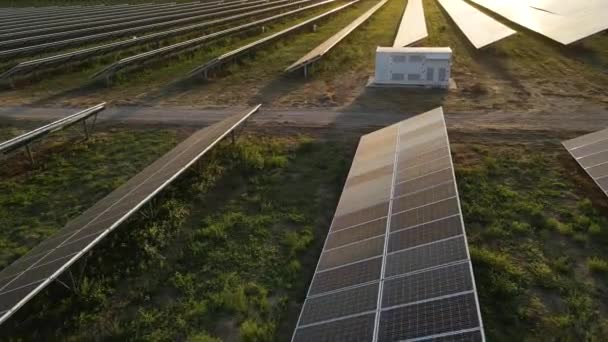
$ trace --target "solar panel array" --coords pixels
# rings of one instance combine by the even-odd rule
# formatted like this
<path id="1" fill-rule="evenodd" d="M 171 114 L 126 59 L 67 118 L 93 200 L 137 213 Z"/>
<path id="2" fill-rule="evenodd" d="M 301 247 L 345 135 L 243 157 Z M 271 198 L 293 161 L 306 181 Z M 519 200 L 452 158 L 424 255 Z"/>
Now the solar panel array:
<path id="1" fill-rule="evenodd" d="M 363 136 L 360 142 L 293 336 L 293 342 L 316 341 L 393 341 L 438 339 L 476 341 L 483 341 L 484 337 L 472 268 L 470 261 L 444 118 L 441 107 L 431 111 Z"/>
<path id="2" fill-rule="evenodd" d="M 343 10 L 358 2 L 360 0 L 354 0 L 335 8 L 329 10 L 319 15 L 301 22 L 297 24 L 275 33 L 235 49 L 217 57 L 193 69 L 188 73 L 188 77 L 193 77 L 199 75 L 206 75 L 211 70 L 219 67 L 227 62 L 232 60 L 243 54 L 254 50 L 262 46 L 273 42 L 308 26 Z"/>
<path id="3" fill-rule="evenodd" d="M 257 9 L 272 6 L 276 4 L 288 2 L 290 0 L 267 1 L 261 0 L 246 3 L 228 7 L 222 7 L 210 10 L 206 9 L 191 11 L 187 13 L 166 15 L 161 17 L 134 20 L 127 22 L 103 25 L 99 25 L 87 28 L 30 36 L 7 40 L 0 40 L 0 49 L 7 49 L 43 43 L 53 40 L 54 41 L 87 36 L 95 36 L 98 34 L 107 34 L 112 32 L 116 36 L 120 31 L 120 35 L 130 34 L 142 32 L 148 32 L 152 29 L 159 29 L 192 23 L 233 14 L 244 13 Z"/>
<path id="4" fill-rule="evenodd" d="M 123 222 L 154 196 L 163 189 L 224 137 L 259 109 L 259 105 L 251 110 L 229 117 L 222 121 L 198 131 L 97 203 L 78 217 L 71 221 L 63 228 L 0 272 L 0 323 L 4 322 L 18 309 L 55 279 L 66 269 L 92 248 L 109 233 Z"/>
<path id="5" fill-rule="evenodd" d="M 596 183 L 607 196 L 608 194 L 608 128 L 603 130 L 589 134 L 570 140 L 562 142 L 563 145 L 585 171 Z"/>
<path id="6" fill-rule="evenodd" d="M 341 30 L 305 55 L 297 61 L 285 69 L 285 72 L 291 72 L 304 67 L 304 69 L 308 65 L 319 59 L 342 40 L 366 21 L 383 6 L 387 3 L 388 0 L 382 0 Z"/>
<path id="7" fill-rule="evenodd" d="M 489 16 L 462 0 L 437 0 L 440 4 L 472 44 L 478 49 L 517 33 L 508 27 Z"/>
<path id="8" fill-rule="evenodd" d="M 608 29 L 608 2 L 604 1 L 594 4 L 580 6 L 577 10 L 558 15 L 531 7 L 529 0 L 511 0 L 507 1 L 485 0 L 471 0 L 475 3 L 517 24 L 547 37 L 560 43 L 567 45 L 604 30 Z M 550 1 L 554 7 L 560 7 L 564 1 Z"/>
<path id="9" fill-rule="evenodd" d="M 408 0 L 393 44 L 393 47 L 403 47 L 408 46 L 421 40 L 428 36 L 427 26 L 426 26 L 424 10 L 422 0 Z"/>
<path id="10" fill-rule="evenodd" d="M 49 134 L 63 129 L 77 123 L 85 120 L 91 116 L 96 115 L 105 109 L 105 102 L 76 113 L 55 121 L 43 126 L 28 132 L 4 142 L 0 143 L 0 154 L 7 154 L 17 149 L 27 145 Z"/>
<path id="11" fill-rule="evenodd" d="M 184 41 L 157 49 L 148 51 L 140 54 L 124 58 L 106 67 L 93 75 L 92 79 L 108 79 L 121 70 L 130 66 L 141 66 L 144 61 L 154 58 L 181 53 L 190 49 L 196 48 L 201 45 L 226 36 L 237 33 L 297 14 L 305 12 L 312 9 L 333 3 L 336 0 L 327 0 L 302 7 L 299 6 L 313 2 L 310 0 L 303 0 L 288 2 L 287 4 L 256 11 L 258 13 L 248 13 L 248 15 L 259 14 L 281 9 L 286 9 L 297 6 L 300 8 L 275 15 L 267 17 L 244 24 L 231 27 L 192 39 Z"/>

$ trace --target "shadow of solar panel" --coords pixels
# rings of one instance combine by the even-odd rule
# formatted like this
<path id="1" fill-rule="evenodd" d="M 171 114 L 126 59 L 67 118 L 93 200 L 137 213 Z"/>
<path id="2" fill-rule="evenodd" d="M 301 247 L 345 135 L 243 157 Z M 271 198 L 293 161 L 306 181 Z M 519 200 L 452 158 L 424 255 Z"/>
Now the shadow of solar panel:
<path id="1" fill-rule="evenodd" d="M 308 298 L 303 307 L 299 325 L 307 325 L 312 323 L 324 321 L 345 316 L 349 316 L 360 313 L 376 309 L 378 293 L 378 283 L 368 285 L 325 295 L 318 297 Z"/>
<path id="2" fill-rule="evenodd" d="M 372 281 L 379 280 L 382 264 L 382 256 L 374 259 L 368 260 L 342 267 L 322 272 L 315 273 L 309 291 L 309 295 L 314 295 Z"/>
<path id="3" fill-rule="evenodd" d="M 480 331 L 471 331 L 469 332 L 459 333 L 447 336 L 437 337 L 432 339 L 433 342 L 482 342 L 483 340 Z M 430 340 L 424 340 L 429 342 Z"/>
<path id="4" fill-rule="evenodd" d="M 450 156 L 449 148 L 446 146 L 431 150 L 427 152 L 416 155 L 411 155 L 408 151 L 404 152 L 400 152 L 397 159 L 397 170 L 401 171 L 406 168 L 410 168 L 416 166 L 426 163 L 429 161 L 437 159 L 443 157 Z"/>
<path id="5" fill-rule="evenodd" d="M 581 147 L 570 150 L 570 152 L 574 157 L 579 158 L 591 155 L 599 152 L 608 151 L 608 139 L 604 139 L 606 140 L 601 140 L 588 145 L 581 146 Z M 608 133 L 607 133 L 605 138 L 608 138 Z"/>
<path id="6" fill-rule="evenodd" d="M 384 235 L 379 237 L 368 240 L 362 241 L 361 242 L 336 249 L 325 251 L 322 253 L 319 261 L 318 270 L 322 270 L 350 263 L 380 255 L 383 253 L 384 245 Z"/>
<path id="7" fill-rule="evenodd" d="M 293 341 L 296 342 L 363 342 L 372 341 L 373 337 L 374 329 L 375 313 L 353 317 L 318 325 L 301 328 L 296 329 Z"/>
<path id="8" fill-rule="evenodd" d="M 365 239 L 384 234 L 386 230 L 387 218 L 382 218 L 353 227 L 337 231 L 332 233 L 328 236 L 325 248 L 328 249 L 337 247 Z"/>
<path id="9" fill-rule="evenodd" d="M 602 151 L 585 157 L 579 158 L 578 161 L 584 168 L 587 168 L 599 165 L 608 161 L 608 151 Z"/>
<path id="10" fill-rule="evenodd" d="M 446 169 L 451 167 L 451 161 L 449 155 L 441 158 L 432 160 L 426 163 L 416 166 L 408 168 L 401 170 L 397 170 L 397 175 L 395 181 L 396 183 L 400 183 L 427 175 L 442 170 Z"/>
<path id="11" fill-rule="evenodd" d="M 457 196 L 454 182 L 450 181 L 448 183 L 444 183 L 410 195 L 406 195 L 393 200 L 392 208 L 391 209 L 393 213 L 396 213 L 420 207 L 427 204 L 436 202 Z"/>
<path id="12" fill-rule="evenodd" d="M 330 231 L 336 231 L 357 225 L 366 222 L 370 221 L 387 216 L 389 203 L 388 201 L 373 206 L 350 213 L 340 216 L 336 216 L 334 219 Z"/>
<path id="13" fill-rule="evenodd" d="M 586 170 L 591 177 L 594 178 L 601 178 L 607 176 L 608 176 L 608 160 L 607 162 L 587 169 Z"/>
<path id="14" fill-rule="evenodd" d="M 454 215 L 459 214 L 458 199 L 453 197 L 438 202 L 402 212 L 391 217 L 391 231 L 407 228 Z"/>
<path id="15" fill-rule="evenodd" d="M 34 284 L 20 288 L 20 289 L 5 293 L 0 295 L 0 312 L 7 312 L 13 307 L 24 297 L 34 290 L 39 284 Z"/>
<path id="16" fill-rule="evenodd" d="M 379 179 L 377 178 L 391 176 L 393 172 L 393 165 L 387 165 L 359 175 L 349 178 L 346 183 L 345 188 L 348 187 L 355 186 L 362 183 L 372 180 Z"/>
<path id="17" fill-rule="evenodd" d="M 462 237 L 441 241 L 431 244 L 421 246 L 387 255 L 385 276 L 388 277 L 403 274 L 455 262 L 468 259 L 465 246 L 466 241 Z"/>
<path id="18" fill-rule="evenodd" d="M 416 338 L 420 338 L 431 335 L 444 333 L 478 327 L 479 323 L 476 307 L 475 299 L 473 294 L 466 294 L 464 295 L 412 305 L 402 307 L 381 312 L 378 342 L 398 341 Z"/>
<path id="19" fill-rule="evenodd" d="M 463 234 L 460 215 L 456 215 L 409 229 L 399 231 L 390 234 L 388 250 L 389 253 L 423 244 L 432 242 Z"/>
<path id="20" fill-rule="evenodd" d="M 396 184 L 394 192 L 394 197 L 399 197 L 411 193 L 423 190 L 429 188 L 438 184 L 447 182 L 453 179 L 453 173 L 451 168 L 442 170 L 417 178 L 402 183 Z"/>
<path id="21" fill-rule="evenodd" d="M 382 306 L 383 308 L 425 300 L 429 299 L 473 290 L 472 280 L 468 263 L 463 263 L 414 274 L 402 277 L 385 280 L 383 291 Z"/>

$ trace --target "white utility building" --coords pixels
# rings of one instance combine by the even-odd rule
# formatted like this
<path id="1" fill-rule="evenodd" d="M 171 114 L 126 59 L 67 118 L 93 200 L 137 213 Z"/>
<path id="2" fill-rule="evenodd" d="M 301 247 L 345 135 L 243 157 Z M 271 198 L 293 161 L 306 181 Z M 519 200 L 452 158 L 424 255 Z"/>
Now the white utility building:
<path id="1" fill-rule="evenodd" d="M 452 50 L 448 47 L 378 47 L 376 53 L 375 77 L 373 81 L 373 85 L 395 85 L 437 87 L 445 88 L 449 87 L 450 77 L 450 72 L 452 61 Z"/>

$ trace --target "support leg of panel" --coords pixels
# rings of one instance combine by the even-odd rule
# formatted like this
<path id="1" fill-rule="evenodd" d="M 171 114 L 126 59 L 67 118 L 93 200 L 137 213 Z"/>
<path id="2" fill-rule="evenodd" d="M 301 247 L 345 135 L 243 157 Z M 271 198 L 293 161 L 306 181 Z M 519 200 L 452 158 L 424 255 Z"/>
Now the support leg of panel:
<path id="1" fill-rule="evenodd" d="M 86 123 L 86 119 L 82 121 L 86 139 L 88 140 L 90 136 L 88 127 Z"/>
<path id="2" fill-rule="evenodd" d="M 25 145 L 26 152 L 30 162 L 33 166 L 35 163 L 34 158 L 29 144 Z"/>
<path id="3" fill-rule="evenodd" d="M 306 64 L 304 67 L 304 75 L 305 79 L 307 79 L 308 73 L 308 67 Z"/>
<path id="4" fill-rule="evenodd" d="M 62 281 L 60 279 L 56 278 L 55 280 L 60 284 L 64 286 L 67 289 L 71 291 L 73 291 L 72 288 L 71 288 L 66 284 Z"/>

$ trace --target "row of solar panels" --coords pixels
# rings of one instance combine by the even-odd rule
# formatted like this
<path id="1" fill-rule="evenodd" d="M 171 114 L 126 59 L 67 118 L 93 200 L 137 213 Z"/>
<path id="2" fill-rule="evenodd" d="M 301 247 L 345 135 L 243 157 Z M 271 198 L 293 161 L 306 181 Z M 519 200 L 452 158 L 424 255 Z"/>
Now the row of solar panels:
<path id="1" fill-rule="evenodd" d="M 573 43 L 601 31 L 608 29 L 608 0 L 599 0 L 592 2 L 581 2 L 576 5 L 563 6 L 564 2 L 559 0 L 523 0 L 505 1 L 483 0 L 471 0 L 476 4 L 514 23 L 565 45 Z M 512 35 L 517 32 L 463 0 L 437 0 L 452 20 L 475 48 L 479 49 Z M 393 46 L 398 47 L 408 46 L 428 36 L 424 15 L 422 0 L 409 0 L 405 9 Z"/>
<path id="2" fill-rule="evenodd" d="M 29 37 L 43 36 L 48 34 L 63 33 L 58 39 L 62 39 L 66 37 L 68 33 L 73 31 L 78 33 L 80 29 L 86 29 L 83 34 L 89 34 L 105 30 L 108 25 L 117 25 L 118 28 L 138 26 L 144 24 L 166 21 L 192 16 L 196 14 L 200 14 L 213 13 L 219 10 L 225 10 L 242 6 L 240 3 L 232 4 L 210 4 L 191 4 L 177 5 L 162 9 L 154 8 L 147 10 L 138 10 L 131 13 L 120 12 L 119 14 L 114 14 L 98 16 L 87 16 L 87 20 L 83 21 L 74 19 L 66 19 L 59 21 L 46 21 L 41 24 L 31 24 L 26 23 L 18 24 L 10 24 L 0 25 L 0 42 L 10 40 Z M 254 1 L 249 4 L 262 3 L 266 1 Z"/>
<path id="3" fill-rule="evenodd" d="M 312 0 L 303 0 L 257 11 L 166 32 L 159 33 L 95 47 L 21 63 L 0 75 L 0 79 L 9 79 L 41 70 L 46 67 L 65 65 L 73 61 L 80 62 L 103 53 L 164 37 L 169 34 L 176 35 L 184 32 L 225 23 L 246 17 L 305 4 Z M 143 66 L 146 61 L 155 58 L 160 58 L 186 52 L 197 48 L 201 45 L 232 34 L 237 34 L 258 26 L 311 9 L 331 3 L 336 0 L 327 0 L 322 2 L 261 19 L 252 22 L 218 31 L 213 33 L 125 58 L 114 63 L 96 73 L 93 79 L 104 79 L 110 82 L 114 74 L 126 68 L 135 68 Z M 187 77 L 199 75 L 206 75 L 211 70 L 245 53 L 277 40 L 346 8 L 358 1 L 354 1 L 333 9 L 313 18 L 306 20 L 279 32 L 228 52 L 192 70 Z M 362 24 L 387 2 L 381 1 L 336 34 L 310 52 L 295 63 L 287 68 L 286 73 L 305 67 L 320 58 L 349 34 Z"/>
<path id="4" fill-rule="evenodd" d="M 360 140 L 351 168 L 293 336 L 293 341 L 386 341 L 429 340 L 435 338 L 468 338 L 463 340 L 483 340 L 483 329 L 458 196 L 447 133 L 442 109 L 438 108 L 364 136 Z"/>
<path id="5" fill-rule="evenodd" d="M 41 139 L 46 136 L 57 131 L 62 130 L 75 124 L 80 122 L 84 122 L 86 131 L 86 120 L 92 116 L 97 116 L 97 114 L 105 109 L 105 103 L 101 103 L 97 105 L 71 115 L 26 133 L 4 142 L 0 143 L 0 155 L 5 156 L 18 149 L 25 147 L 30 155 L 30 159 L 34 159 L 31 155 L 30 145 L 34 142 Z"/>
<path id="6" fill-rule="evenodd" d="M 32 73 L 49 67 L 64 66 L 70 63 L 82 63 L 91 58 L 110 52 L 123 49 L 148 42 L 184 34 L 231 23 L 240 20 L 249 20 L 265 14 L 286 11 L 293 7 L 298 7 L 316 1 L 312 0 L 303 0 L 292 2 L 282 0 L 269 3 L 273 6 L 265 6 L 246 13 L 239 14 L 163 32 L 154 33 L 140 37 L 92 47 L 20 63 L 0 75 L 0 79 L 9 80 L 19 77 L 24 77 Z M 129 64 L 135 64 L 144 59 L 182 52 L 189 48 L 196 47 L 206 42 L 231 34 L 237 34 L 254 27 L 292 15 L 302 13 L 313 8 L 331 3 L 333 1 L 325 1 L 318 4 L 314 4 L 305 7 L 253 21 L 245 24 L 218 31 L 211 34 L 164 47 L 120 60 L 108 69 L 120 68 Z M 6 54 L 23 53 L 22 49 L 0 52 L 0 56 Z"/>
<path id="7" fill-rule="evenodd" d="M 0 324 L 4 322 L 19 309 L 89 251 L 106 236 L 167 186 L 223 138 L 259 110 L 260 104 L 252 109 L 229 117 L 222 121 L 198 131 L 83 213 L 71 221 L 67 225 L 0 272 Z M 56 122 L 71 120 L 71 116 Z M 48 125 L 41 130 L 48 130 Z"/>
<path id="8" fill-rule="evenodd" d="M 439 108 L 363 136 L 361 139 L 295 330 L 292 341 L 351 341 L 453 340 L 481 341 L 485 339 L 464 227 L 443 111 Z M 229 133 L 259 109 L 259 105 L 252 109 L 233 116 L 197 132 L 68 224 L 61 230 L 0 272 L 0 324 L 85 254 Z M 608 187 L 608 129 L 562 143 L 607 195 Z M 23 135 L 25 139 L 103 109 L 102 104 Z"/>
<path id="9" fill-rule="evenodd" d="M 53 33 L 36 35 L 27 35 L 24 37 L 12 39 L 10 35 L 3 40 L 0 40 L 0 50 L 5 50 L 36 45 L 50 41 L 64 41 L 73 38 L 82 38 L 87 37 L 86 42 L 90 43 L 100 39 L 104 39 L 146 32 L 184 25 L 238 13 L 245 13 L 260 8 L 268 7 L 274 4 L 287 2 L 287 0 L 274 1 L 270 2 L 265 0 L 258 0 L 253 2 L 224 5 L 215 8 L 192 10 L 185 13 L 168 15 L 144 19 L 132 20 L 125 22 L 103 25 L 96 25 L 92 27 L 57 32 Z"/>

